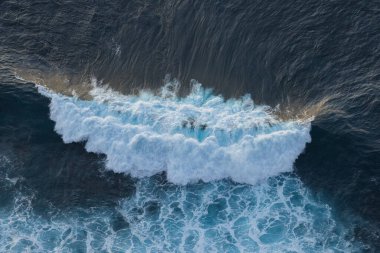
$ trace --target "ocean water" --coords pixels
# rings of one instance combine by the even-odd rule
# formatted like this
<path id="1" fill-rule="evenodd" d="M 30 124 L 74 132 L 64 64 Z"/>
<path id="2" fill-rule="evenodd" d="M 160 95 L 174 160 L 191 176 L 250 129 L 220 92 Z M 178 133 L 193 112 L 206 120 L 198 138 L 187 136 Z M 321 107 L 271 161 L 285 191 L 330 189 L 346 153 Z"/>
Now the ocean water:
<path id="1" fill-rule="evenodd" d="M 380 10 L 378 1 L 282 1 L 240 0 L 232 1 L 178 0 L 140 1 L 2 0 L 0 4 L 0 252 L 380 252 L 380 47 Z"/>
<path id="2" fill-rule="evenodd" d="M 106 174 L 110 170 L 119 173 L 120 184 L 133 185 L 133 189 L 122 188 L 128 195 L 102 201 L 96 198 L 88 204 L 88 198 L 94 198 L 90 192 L 78 193 L 74 182 L 71 186 L 56 184 L 60 181 L 70 180 L 71 175 L 55 171 L 50 175 L 37 179 L 36 185 L 28 185 L 30 169 L 39 172 L 41 164 L 20 164 L 3 154 L 1 159 L 3 196 L 1 214 L 1 251 L 24 252 L 44 252 L 49 251 L 72 252 L 299 252 L 345 252 L 365 247 L 352 241 L 349 228 L 334 218 L 331 207 L 315 198 L 292 171 L 294 161 L 310 139 L 310 122 L 292 121 L 284 122 L 275 118 L 267 106 L 255 105 L 249 96 L 227 101 L 194 83 L 193 92 L 182 99 L 171 92 L 176 83 L 169 83 L 163 87 L 160 95 L 143 92 L 137 96 L 125 96 L 108 88 L 100 87 L 94 81 L 91 93 L 93 100 L 83 100 L 74 96 L 59 95 L 42 86 L 7 87 L 11 90 L 20 89 L 16 97 L 20 96 L 23 89 L 25 99 L 36 96 L 45 107 L 40 120 L 49 121 L 49 115 L 53 122 L 49 130 L 54 136 L 53 127 L 63 140 L 58 144 L 64 146 L 71 142 L 82 142 L 82 152 L 101 153 L 97 170 L 103 175 L 81 176 L 79 184 L 88 184 L 96 192 L 116 187 L 113 181 L 108 188 L 97 184 L 90 178 L 99 177 L 105 181 L 109 180 Z M 41 186 L 47 179 L 55 181 L 55 187 L 62 188 L 63 192 L 54 193 Z M 85 166 L 75 166 L 74 170 L 87 170 Z M 66 154 L 63 149 L 53 156 Z M 134 179 L 126 179 L 126 174 L 131 175 Z M 62 199 L 68 201 L 62 205 Z"/>
<path id="3" fill-rule="evenodd" d="M 136 182 L 136 193 L 132 198 L 123 199 L 114 207 L 75 208 L 62 213 L 50 206 L 48 217 L 34 213 L 32 202 L 36 196 L 16 193 L 10 207 L 1 211 L 1 252 L 45 252 L 49 251 L 66 252 L 214 252 L 345 252 L 357 249 L 345 236 L 345 229 L 333 219 L 330 207 L 313 199 L 296 176 L 291 173 L 267 180 L 256 186 L 238 184 L 225 180 L 215 183 L 199 183 L 186 186 L 178 186 L 164 182 L 159 176 L 141 179 Z M 10 188 L 17 184 L 17 179 L 10 179 L 4 186 Z"/>

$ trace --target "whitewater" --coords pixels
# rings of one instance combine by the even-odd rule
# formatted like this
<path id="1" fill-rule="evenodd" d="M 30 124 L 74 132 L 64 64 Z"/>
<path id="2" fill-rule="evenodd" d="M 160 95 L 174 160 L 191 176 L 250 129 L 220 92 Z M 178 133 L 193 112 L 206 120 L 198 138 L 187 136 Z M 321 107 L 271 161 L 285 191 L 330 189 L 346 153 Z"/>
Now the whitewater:
<path id="1" fill-rule="evenodd" d="M 165 172 L 170 182 L 182 185 L 199 181 L 208 182 L 228 178 L 236 182 L 254 184 L 269 177 L 292 171 L 294 161 L 303 150 L 307 142 L 311 141 L 309 120 L 279 121 L 273 114 L 271 108 L 267 106 L 255 105 L 249 95 L 236 99 L 225 100 L 222 96 L 213 95 L 211 89 L 205 89 L 198 83 L 194 81 L 189 95 L 182 98 L 176 95 L 180 84 L 175 80 L 167 83 L 157 95 L 144 90 L 137 95 L 123 95 L 104 86 L 100 86 L 94 78 L 90 92 L 92 100 L 82 100 L 75 96 L 67 96 L 55 93 L 42 86 L 38 86 L 39 92 L 51 99 L 50 108 L 50 117 L 56 123 L 55 130 L 62 136 L 64 143 L 79 142 L 86 142 L 86 151 L 107 155 L 106 166 L 113 171 L 125 173 L 138 178 L 152 176 L 158 173 Z"/>

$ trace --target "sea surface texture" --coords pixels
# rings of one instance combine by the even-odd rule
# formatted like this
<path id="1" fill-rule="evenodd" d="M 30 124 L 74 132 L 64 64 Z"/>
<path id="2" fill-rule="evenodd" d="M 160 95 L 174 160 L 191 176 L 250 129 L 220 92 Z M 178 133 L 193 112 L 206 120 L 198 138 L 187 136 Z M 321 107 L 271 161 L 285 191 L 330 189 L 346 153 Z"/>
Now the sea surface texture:
<path id="1" fill-rule="evenodd" d="M 376 1 L 341 1 L 181 0 L 112 1 L 84 0 L 0 0 L 0 252 L 305 252 L 380 252 L 380 3 Z"/>

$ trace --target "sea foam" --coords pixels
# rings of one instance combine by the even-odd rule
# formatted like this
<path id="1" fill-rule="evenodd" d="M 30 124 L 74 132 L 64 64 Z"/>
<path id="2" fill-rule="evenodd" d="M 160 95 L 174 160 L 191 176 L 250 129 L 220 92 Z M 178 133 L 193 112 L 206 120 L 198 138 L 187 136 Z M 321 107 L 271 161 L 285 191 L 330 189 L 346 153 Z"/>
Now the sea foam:
<path id="1" fill-rule="evenodd" d="M 39 92 L 51 99 L 50 108 L 50 117 L 56 123 L 55 129 L 62 137 L 65 143 L 86 141 L 86 151 L 107 155 L 106 167 L 116 172 L 126 173 L 138 178 L 150 176 L 165 171 L 169 182 L 182 185 L 200 180 L 206 182 L 228 178 L 236 182 L 253 184 L 269 177 L 292 171 L 294 162 L 310 140 L 310 122 L 295 121 L 282 121 L 273 116 L 270 106 L 255 105 L 249 94 L 238 99 L 225 100 L 222 96 L 214 95 L 210 89 L 204 89 L 199 83 L 193 82 L 190 94 L 184 98 L 176 95 L 179 85 L 176 81 L 167 82 L 158 95 L 143 90 L 137 95 L 123 95 L 105 86 L 100 86 L 93 80 L 90 100 L 83 100 L 73 96 L 67 96 L 56 93 L 42 86 L 38 86 Z"/>

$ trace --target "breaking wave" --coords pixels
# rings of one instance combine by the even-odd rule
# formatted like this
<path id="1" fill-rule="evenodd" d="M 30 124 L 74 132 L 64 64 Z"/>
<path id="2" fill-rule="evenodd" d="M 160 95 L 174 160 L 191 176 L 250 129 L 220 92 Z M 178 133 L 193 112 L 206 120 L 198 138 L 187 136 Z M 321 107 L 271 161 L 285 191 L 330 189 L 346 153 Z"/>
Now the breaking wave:
<path id="1" fill-rule="evenodd" d="M 98 85 L 96 80 L 92 80 L 92 88 L 89 92 L 91 99 L 86 100 L 73 96 L 68 96 L 56 93 L 42 86 L 38 86 L 39 92 L 51 99 L 50 108 L 50 117 L 56 123 L 55 129 L 62 137 L 65 143 L 86 141 L 86 151 L 107 155 L 106 166 L 113 171 L 125 173 L 138 178 L 151 176 L 164 171 L 170 182 L 183 185 L 201 180 L 205 182 L 229 178 L 236 182 L 253 184 L 269 177 L 292 171 L 294 162 L 305 147 L 306 143 L 311 141 L 310 132 L 310 121 L 291 120 L 283 121 L 276 118 L 268 106 L 256 105 L 249 95 L 236 99 L 225 100 L 222 96 L 213 95 L 212 89 L 205 89 L 198 83 L 193 80 L 191 93 L 185 97 L 176 96 L 180 84 L 175 80 L 168 82 L 157 95 L 148 91 L 142 91 L 137 95 L 124 95 L 104 86 Z"/>

